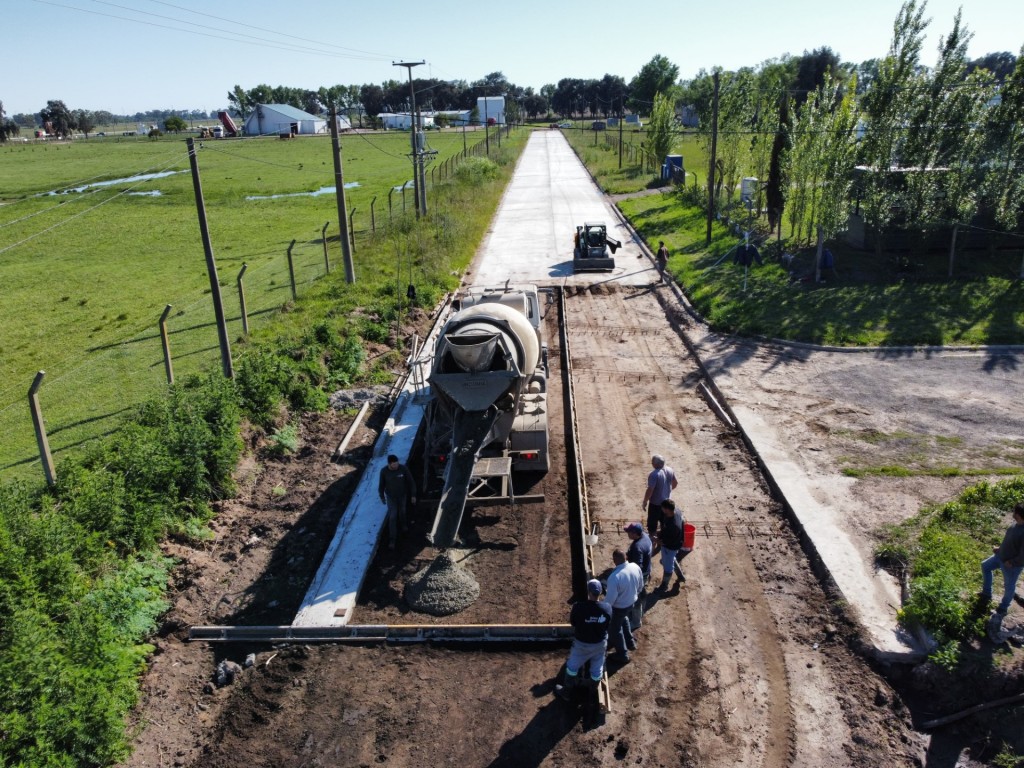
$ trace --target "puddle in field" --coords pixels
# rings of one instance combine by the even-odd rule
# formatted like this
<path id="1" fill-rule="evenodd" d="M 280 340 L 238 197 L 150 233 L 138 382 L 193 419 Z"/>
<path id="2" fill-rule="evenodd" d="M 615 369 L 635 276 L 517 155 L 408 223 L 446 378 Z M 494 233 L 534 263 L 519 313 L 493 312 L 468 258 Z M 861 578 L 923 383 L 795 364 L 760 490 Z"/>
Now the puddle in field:
<path id="1" fill-rule="evenodd" d="M 132 192 L 126 193 L 130 196 L 143 196 L 158 197 L 162 195 L 161 191 L 157 190 L 151 190 L 153 191 L 136 192 Z"/>
<path id="2" fill-rule="evenodd" d="M 247 196 L 245 200 L 260 200 L 286 198 L 290 197 L 305 196 L 315 197 L 328 194 L 335 194 L 337 188 L 334 185 L 322 187 L 314 192 L 286 193 L 263 196 Z M 359 182 L 348 182 L 343 185 L 345 189 L 361 187 Z"/>
<path id="3" fill-rule="evenodd" d="M 57 191 L 52 191 L 44 194 L 52 196 L 74 192 L 80 193 L 93 188 L 101 188 L 121 184 L 133 183 L 163 178 L 176 174 L 185 173 L 185 170 L 178 170 L 174 171 L 167 171 L 147 174 L 143 174 L 106 181 L 92 183 L 80 186 Z M 151 193 L 133 193 L 136 194 L 146 194 L 154 196 L 159 195 L 159 191 L 154 195 Z"/>

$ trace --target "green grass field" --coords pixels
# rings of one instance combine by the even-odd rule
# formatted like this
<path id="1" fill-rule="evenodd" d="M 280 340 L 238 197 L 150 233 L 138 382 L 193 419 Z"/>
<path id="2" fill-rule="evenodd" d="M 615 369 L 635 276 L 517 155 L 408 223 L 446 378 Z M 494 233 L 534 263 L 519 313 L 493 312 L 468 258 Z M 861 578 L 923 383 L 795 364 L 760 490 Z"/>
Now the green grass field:
<path id="1" fill-rule="evenodd" d="M 114 137 L 63 144 L 14 144 L 0 148 L 4 182 L 0 195 L 0 279 L 5 291 L 0 320 L 0 429 L 6 438 L 0 448 L 0 474 L 40 473 L 26 395 L 37 370 L 47 371 L 39 396 L 55 454 L 112 429 L 123 410 L 161 388 L 166 383 L 157 321 L 167 304 L 173 305 L 168 327 L 176 377 L 202 370 L 218 359 L 217 335 L 185 141 L 172 136 L 157 140 Z M 236 278 L 246 263 L 244 285 L 251 329 L 292 300 L 286 251 L 292 240 L 295 275 L 300 295 L 325 271 L 321 232 L 326 222 L 331 269 L 343 270 L 335 195 L 300 195 L 335 185 L 330 136 L 291 139 L 214 140 L 201 142 L 198 158 L 213 248 L 232 342 L 243 335 Z M 356 278 L 381 269 L 371 256 L 371 205 L 378 230 L 390 219 L 413 209 L 413 191 L 395 190 L 412 178 L 407 132 L 341 136 L 348 211 L 353 215 Z M 435 177 L 452 170 L 452 156 L 463 152 L 462 132 L 428 133 L 430 147 L 437 150 Z M 60 192 L 103 181 L 169 171 L 174 174 L 158 179 L 87 188 L 80 192 Z M 467 146 L 483 140 L 483 132 L 469 132 Z M 431 206 L 431 168 L 427 169 L 427 205 Z M 279 199 L 246 199 L 282 195 Z"/>
<path id="2" fill-rule="evenodd" d="M 948 253 L 944 251 L 875 253 L 851 248 L 840 242 L 829 242 L 837 266 L 823 274 L 824 283 L 814 284 L 814 249 L 783 240 L 782 246 L 796 255 L 790 266 L 771 258 L 747 271 L 732 262 L 729 252 L 741 239 L 721 222 L 713 223 L 711 244 L 706 246 L 706 214 L 675 191 L 619 201 L 619 206 L 649 246 L 663 239 L 671 251 L 669 266 L 697 308 L 717 330 L 832 345 L 995 345 L 1024 343 L 1024 287 L 1018 278 L 1021 252 L 975 248 L 958 256 L 956 279 L 947 279 Z M 636 162 L 630 163 L 630 153 L 624 151 L 620 170 L 616 131 L 600 134 L 584 129 L 563 130 L 602 188 L 610 194 L 626 194 L 661 186 L 654 173 Z M 673 150 L 683 155 L 688 174 L 695 168 L 698 182 L 706 181 L 705 158 L 694 136 L 686 136 Z M 687 187 L 693 185 L 693 176 L 687 175 Z"/>

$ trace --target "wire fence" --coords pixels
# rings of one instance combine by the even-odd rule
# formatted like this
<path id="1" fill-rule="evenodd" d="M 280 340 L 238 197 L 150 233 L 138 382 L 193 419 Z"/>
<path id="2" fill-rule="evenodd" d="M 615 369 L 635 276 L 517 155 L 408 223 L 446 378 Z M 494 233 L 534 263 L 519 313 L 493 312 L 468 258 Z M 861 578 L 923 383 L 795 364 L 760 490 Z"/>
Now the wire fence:
<path id="1" fill-rule="evenodd" d="M 168 375 L 159 323 L 167 305 L 153 306 L 151 322 L 128 330 L 120 339 L 106 341 L 47 367 L 38 394 L 51 453 L 57 461 L 69 452 L 115 431 L 124 415 L 168 386 Z M 339 255 L 338 222 L 326 222 L 318 237 L 294 241 L 286 248 L 243 256 L 218 257 L 217 274 L 230 344 L 235 345 L 247 335 L 270 323 L 277 313 L 330 271 L 344 269 Z M 210 288 L 171 305 L 165 320 L 172 375 L 177 382 L 190 375 L 218 369 L 220 344 Z M 0 451 L 0 477 L 38 480 L 44 476 L 28 396 L 36 372 L 25 372 L 24 385 L 15 384 L 0 393 L 0 432 L 5 438 Z M 370 239 L 416 208 L 411 181 L 377 197 L 363 209 L 349 209 L 347 225 L 353 254 Z M 433 165 L 424 175 L 428 207 L 433 186 L 450 178 L 467 158 L 486 156 L 500 140 L 498 127 L 484 136 L 474 135 L 461 152 Z"/>

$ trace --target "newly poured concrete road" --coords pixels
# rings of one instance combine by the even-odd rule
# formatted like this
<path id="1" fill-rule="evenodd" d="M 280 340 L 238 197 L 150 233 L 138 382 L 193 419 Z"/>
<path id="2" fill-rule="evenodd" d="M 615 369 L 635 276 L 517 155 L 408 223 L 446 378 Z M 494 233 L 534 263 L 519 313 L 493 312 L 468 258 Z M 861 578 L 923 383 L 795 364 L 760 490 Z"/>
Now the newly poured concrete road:
<path id="1" fill-rule="evenodd" d="M 608 278 L 629 285 L 644 285 L 656 279 L 653 264 L 634 240 L 632 231 L 622 223 L 613 205 L 602 195 L 560 131 L 549 130 L 533 132 L 478 255 L 475 272 L 467 276 L 467 283 L 479 286 L 500 284 L 510 279 L 514 282 L 589 284 Z M 573 273 L 572 262 L 575 227 L 589 221 L 605 221 L 609 236 L 624 243 L 614 256 L 616 265 L 613 272 Z"/>

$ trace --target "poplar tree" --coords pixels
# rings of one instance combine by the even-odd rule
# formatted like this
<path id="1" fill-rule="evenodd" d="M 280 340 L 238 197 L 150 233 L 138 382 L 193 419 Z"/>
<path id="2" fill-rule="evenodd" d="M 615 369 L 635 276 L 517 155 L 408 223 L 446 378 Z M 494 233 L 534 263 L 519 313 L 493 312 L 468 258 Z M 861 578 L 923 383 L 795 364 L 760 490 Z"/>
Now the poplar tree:
<path id="1" fill-rule="evenodd" d="M 909 123 L 919 83 L 916 75 L 924 32 L 928 23 L 924 18 L 924 4 L 919 6 L 916 0 L 908 0 L 901 8 L 894 23 L 893 38 L 888 55 L 879 62 L 877 74 L 863 101 L 863 114 L 867 129 L 862 144 L 862 162 L 868 167 L 862 178 L 863 207 L 866 223 L 875 233 L 876 253 L 880 255 L 882 250 L 882 234 L 892 221 L 901 197 L 893 171 L 899 167 L 904 153 Z"/>

